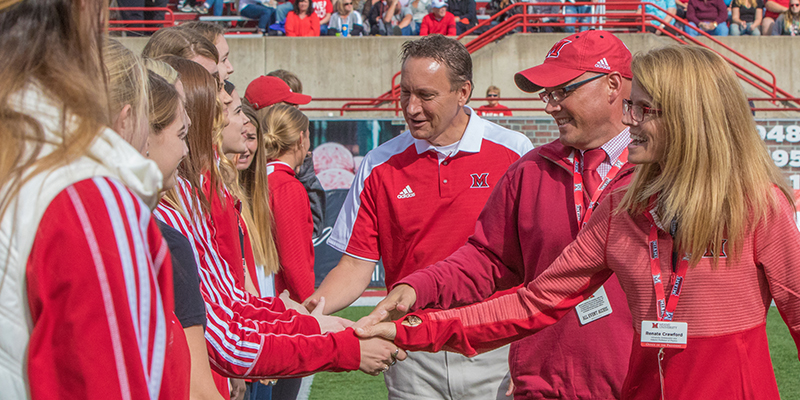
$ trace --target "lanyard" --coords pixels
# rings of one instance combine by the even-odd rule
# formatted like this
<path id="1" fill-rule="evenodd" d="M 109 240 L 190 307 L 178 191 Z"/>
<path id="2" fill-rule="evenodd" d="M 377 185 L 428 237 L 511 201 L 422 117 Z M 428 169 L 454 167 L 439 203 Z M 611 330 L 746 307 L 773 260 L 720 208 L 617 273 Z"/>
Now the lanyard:
<path id="1" fill-rule="evenodd" d="M 672 289 L 668 300 L 665 301 L 665 295 L 661 277 L 660 260 L 660 254 L 658 246 L 658 240 L 657 229 L 654 219 L 649 210 L 645 213 L 651 224 L 650 231 L 648 237 L 648 245 L 651 270 L 656 297 L 657 309 L 657 317 L 658 321 L 672 321 L 674 312 L 677 305 L 688 268 L 688 264 L 689 254 L 685 255 L 679 262 L 677 270 L 671 274 L 670 282 Z"/>
<path id="2" fill-rule="evenodd" d="M 579 229 L 583 228 L 590 217 L 595 207 L 597 206 L 599 197 L 603 191 L 619 172 L 624 164 L 627 162 L 628 154 L 628 150 L 626 147 L 618 158 L 613 164 L 612 167 L 603 179 L 592 197 L 588 207 L 584 207 L 583 182 L 583 177 L 581 172 L 583 168 L 583 161 L 579 162 L 578 157 L 574 150 L 571 156 L 574 167 L 573 177 L 574 185 L 574 200 L 576 213 Z M 586 209 L 585 214 L 581 211 Z"/>

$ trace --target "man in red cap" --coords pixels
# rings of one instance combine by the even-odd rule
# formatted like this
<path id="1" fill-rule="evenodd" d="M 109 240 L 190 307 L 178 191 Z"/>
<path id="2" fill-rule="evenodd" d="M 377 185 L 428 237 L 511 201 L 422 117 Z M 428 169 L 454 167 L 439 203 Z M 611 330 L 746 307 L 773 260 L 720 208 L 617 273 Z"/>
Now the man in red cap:
<path id="1" fill-rule="evenodd" d="M 370 325 L 387 313 L 394 319 L 410 310 L 426 308 L 450 308 L 482 300 L 500 290 L 531 282 L 547 268 L 574 239 L 603 195 L 630 180 L 631 167 L 626 162 L 630 134 L 622 122 L 622 100 L 629 96 L 631 83 L 630 52 L 618 38 L 605 31 L 588 31 L 572 35 L 556 43 L 546 55 L 544 63 L 516 74 L 515 83 L 525 92 L 542 91 L 539 96 L 546 104 L 546 112 L 555 119 L 559 130 L 559 139 L 528 153 L 512 166 L 494 189 L 477 222 L 474 234 L 465 245 L 443 261 L 404 277 L 368 319 L 357 323 L 357 333 L 367 336 L 372 332 Z M 627 370 L 633 331 L 631 318 L 625 297 L 615 276 L 602 288 L 554 326 L 512 344 L 509 357 L 516 398 L 535 399 L 618 399 Z M 471 323 L 492 324 L 502 331 L 504 319 L 520 316 L 505 315 L 505 310 L 498 310 L 490 322 L 477 315 Z"/>

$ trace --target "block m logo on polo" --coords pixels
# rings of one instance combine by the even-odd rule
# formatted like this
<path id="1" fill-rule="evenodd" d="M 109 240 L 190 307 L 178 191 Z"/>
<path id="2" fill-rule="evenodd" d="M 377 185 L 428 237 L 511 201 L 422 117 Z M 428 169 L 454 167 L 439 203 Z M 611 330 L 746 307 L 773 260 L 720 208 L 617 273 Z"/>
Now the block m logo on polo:
<path id="1" fill-rule="evenodd" d="M 472 183 L 470 187 L 471 188 L 489 188 L 488 179 L 488 173 L 484 173 L 480 174 L 473 173 L 472 175 L 471 173 Z"/>

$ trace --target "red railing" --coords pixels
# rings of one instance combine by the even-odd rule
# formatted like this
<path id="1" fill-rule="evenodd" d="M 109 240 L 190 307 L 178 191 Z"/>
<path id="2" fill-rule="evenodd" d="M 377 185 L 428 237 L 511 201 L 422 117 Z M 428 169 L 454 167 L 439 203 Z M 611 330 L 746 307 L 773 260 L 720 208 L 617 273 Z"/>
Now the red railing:
<path id="1" fill-rule="evenodd" d="M 602 12 L 575 14 L 534 13 L 529 11 L 536 7 L 563 7 L 564 3 L 515 3 L 487 18 L 457 37 L 461 39 L 478 31 L 484 31 L 465 45 L 470 53 L 472 53 L 512 32 L 519 30 L 526 31 L 530 28 L 549 27 L 592 27 L 599 29 L 627 30 L 633 32 L 646 32 L 648 27 L 660 32 L 663 36 L 671 38 L 681 44 L 692 44 L 708 48 L 720 54 L 733 68 L 738 77 L 744 82 L 765 94 L 766 98 L 750 98 L 751 101 L 770 102 L 774 107 L 754 107 L 753 111 L 800 111 L 800 101 L 778 87 L 775 75 L 768 69 L 713 37 L 691 25 L 685 20 L 652 3 L 633 1 L 615 1 L 607 3 L 591 3 L 593 8 L 598 7 Z M 401 72 L 397 72 L 391 79 L 391 90 L 376 98 L 349 102 L 337 109 L 340 113 L 370 109 L 391 110 L 399 114 L 399 85 L 396 81 Z M 663 19 L 645 12 L 645 5 L 650 5 L 683 24 L 698 32 L 699 37 L 703 37 L 765 74 L 767 79 L 729 57 L 710 47 L 695 37 L 671 26 L 665 30 Z M 582 23 L 578 22 L 568 23 L 562 20 L 551 22 L 542 22 L 547 18 L 557 18 L 562 19 L 566 16 L 573 17 L 592 17 L 593 22 Z M 605 12 L 606 7 L 625 10 L 621 12 Z M 387 103 L 393 103 L 391 108 L 381 107 Z M 496 22 L 505 15 L 507 18 L 501 22 Z M 783 104 L 788 106 L 780 109 L 777 104 Z M 518 13 L 511 15 L 506 15 L 511 10 Z M 517 111 L 528 110 L 512 108 Z M 654 21 L 662 24 L 657 26 Z"/>
<path id="2" fill-rule="evenodd" d="M 109 31 L 122 31 L 145 32 L 153 32 L 165 27 L 171 27 L 175 25 L 175 16 L 172 10 L 168 8 L 163 7 L 110 7 L 109 12 L 130 11 L 157 12 L 164 12 L 164 20 L 129 20 L 113 19 L 109 20 Z M 132 25 L 143 25 L 141 26 L 130 26 Z"/>

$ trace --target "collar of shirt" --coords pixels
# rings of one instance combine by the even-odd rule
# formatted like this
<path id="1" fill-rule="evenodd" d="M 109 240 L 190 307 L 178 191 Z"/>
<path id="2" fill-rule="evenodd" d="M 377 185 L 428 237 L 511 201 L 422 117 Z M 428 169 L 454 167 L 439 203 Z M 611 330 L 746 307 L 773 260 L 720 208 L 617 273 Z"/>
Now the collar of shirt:
<path id="1" fill-rule="evenodd" d="M 462 152 L 477 153 L 480 151 L 483 138 L 484 127 L 485 121 L 476 114 L 470 106 L 464 106 L 464 110 L 467 114 L 469 118 L 468 124 L 459 142 L 458 148 L 452 155 Z M 418 155 L 430 150 L 435 151 L 435 147 L 428 142 L 429 141 L 413 138 Z"/>
<path id="2" fill-rule="evenodd" d="M 272 173 L 277 169 L 282 169 L 286 171 L 292 175 L 293 176 L 295 175 L 295 171 L 286 163 L 282 161 L 279 161 L 275 160 L 277 161 L 272 161 L 267 163 L 267 173 L 268 175 Z"/>
<path id="3" fill-rule="evenodd" d="M 610 170 L 613 164 L 620 156 L 630 142 L 630 135 L 629 128 L 627 127 L 616 136 L 601 146 L 608 157 L 605 161 L 603 161 L 597 169 L 597 171 L 601 178 L 604 178 Z M 581 151 L 581 156 L 583 155 L 584 151 Z"/>

